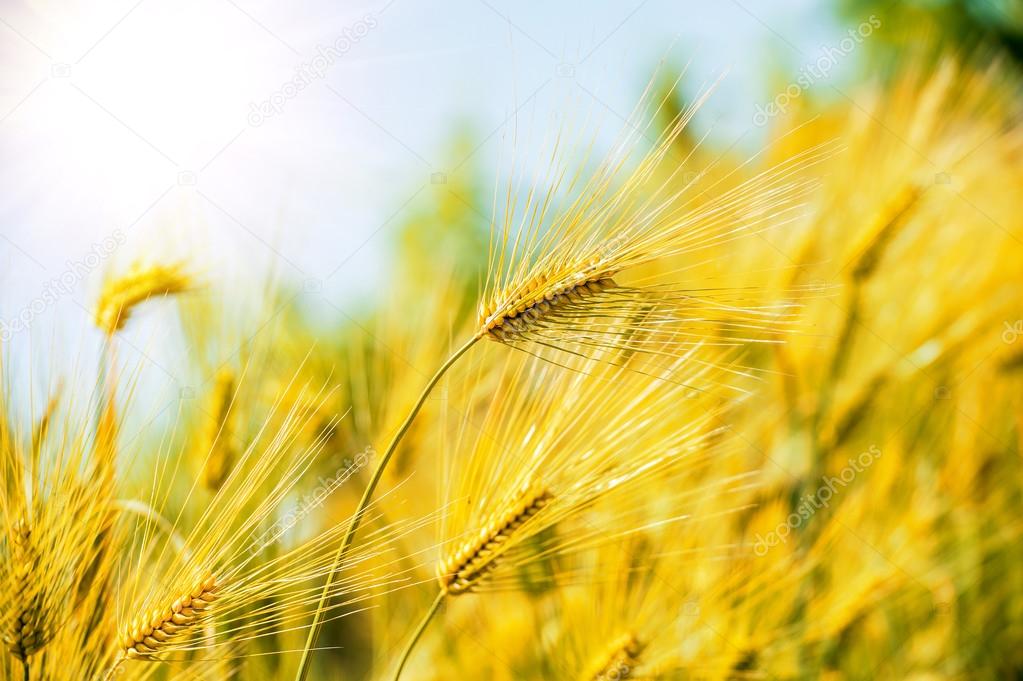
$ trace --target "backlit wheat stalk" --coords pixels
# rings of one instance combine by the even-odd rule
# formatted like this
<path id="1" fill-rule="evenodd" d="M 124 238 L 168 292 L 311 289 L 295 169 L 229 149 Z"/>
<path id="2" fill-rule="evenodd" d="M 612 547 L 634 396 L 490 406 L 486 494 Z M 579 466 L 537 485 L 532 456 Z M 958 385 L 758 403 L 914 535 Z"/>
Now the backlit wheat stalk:
<path id="1" fill-rule="evenodd" d="M 440 527 L 441 543 L 446 549 L 436 567 L 441 590 L 398 664 L 398 676 L 413 645 L 444 600 L 483 589 L 506 588 L 516 579 L 515 568 L 616 540 L 645 524 L 642 485 L 677 480 L 674 514 L 662 522 L 681 522 L 688 518 L 687 495 L 722 494 L 728 484 L 742 484 L 724 473 L 729 457 L 714 445 L 723 432 L 716 426 L 720 414 L 720 376 L 729 362 L 718 356 L 701 357 L 697 347 L 664 369 L 682 383 L 653 381 L 641 373 L 620 373 L 608 364 L 593 373 L 580 372 L 581 358 L 573 368 L 536 363 L 520 358 L 511 358 L 494 383 L 480 378 L 481 388 L 497 395 L 481 423 L 462 421 L 459 442 L 446 456 L 451 477 L 444 485 L 444 502 L 453 508 Z M 583 521 L 584 513 L 599 503 L 616 503 L 616 531 L 600 531 L 596 523 Z M 717 479 L 685 487 L 680 480 L 695 481 L 694 475 L 713 460 L 723 473 Z M 685 424 L 666 431 L 653 425 L 665 422 L 670 414 Z M 581 571 L 569 581 L 587 578 Z"/>

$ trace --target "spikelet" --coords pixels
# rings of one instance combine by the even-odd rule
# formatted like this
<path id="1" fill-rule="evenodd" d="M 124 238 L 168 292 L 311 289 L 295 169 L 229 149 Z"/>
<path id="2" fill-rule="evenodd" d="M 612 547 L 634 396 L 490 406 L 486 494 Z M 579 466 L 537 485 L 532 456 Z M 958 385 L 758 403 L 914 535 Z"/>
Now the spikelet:
<path id="1" fill-rule="evenodd" d="M 43 412 L 38 419 L 33 429 L 32 438 L 32 449 L 34 459 L 38 459 L 39 453 L 49 431 L 50 424 L 57 410 L 60 400 L 60 389 L 58 388 L 48 401 L 46 406 Z"/>
<path id="2" fill-rule="evenodd" d="M 857 280 L 866 280 L 878 266 L 888 243 L 897 235 L 899 229 L 905 224 L 915 205 L 920 199 L 924 189 L 917 182 L 909 182 L 884 204 L 870 225 L 863 233 L 867 241 L 860 252 L 853 260 L 850 268 L 852 277 Z"/>
<path id="3" fill-rule="evenodd" d="M 548 188 L 531 190 L 520 210 L 510 189 L 504 215 L 493 224 L 487 281 L 478 308 L 476 335 L 535 352 L 553 350 L 614 362 L 607 349 L 625 350 L 654 358 L 677 356 L 693 345 L 714 341 L 737 344 L 759 340 L 773 340 L 792 323 L 793 300 L 758 300 L 754 290 L 685 282 L 685 263 L 654 279 L 642 272 L 649 265 L 688 258 L 690 268 L 712 250 L 795 219 L 800 201 L 815 182 L 803 171 L 822 157 L 823 149 L 808 149 L 737 185 L 723 189 L 720 181 L 701 181 L 710 174 L 703 168 L 693 181 L 683 182 L 689 158 L 677 158 L 674 147 L 685 127 L 710 93 L 705 91 L 692 105 L 678 112 L 649 152 L 639 152 L 647 123 L 642 119 L 664 106 L 647 94 L 618 144 L 590 178 L 552 162 Z M 643 153 L 632 169 L 628 164 L 636 153 Z M 569 196 L 559 196 L 564 186 Z"/>
<path id="4" fill-rule="evenodd" d="M 483 525 L 477 538 L 466 542 L 446 559 L 438 568 L 438 575 L 442 589 L 451 596 L 471 591 L 495 566 L 503 545 L 507 544 L 513 534 L 551 502 L 552 494 L 544 489 L 527 488 L 504 513 L 495 516 Z"/>
<path id="5" fill-rule="evenodd" d="M 211 617 L 211 606 L 216 601 L 219 588 L 216 578 L 213 574 L 209 574 L 197 581 L 194 587 L 181 595 L 165 608 L 154 610 L 151 615 L 138 618 L 126 628 L 121 640 L 122 654 L 128 659 L 151 658 L 156 654 L 168 643 L 195 633 L 205 618 Z"/>
<path id="6" fill-rule="evenodd" d="M 137 263 L 123 276 L 108 279 L 105 283 L 96 304 L 94 315 L 95 325 L 108 336 L 112 336 L 124 326 L 136 306 L 152 298 L 182 293 L 194 288 L 195 283 L 181 263 L 166 265 L 155 264 L 146 266 Z"/>
<path id="7" fill-rule="evenodd" d="M 9 560 L 12 567 L 9 579 L 8 592 L 13 597 L 6 608 L 3 639 L 11 654 L 21 660 L 26 660 L 47 642 L 51 633 L 45 614 L 44 594 L 32 586 L 39 560 L 32 547 L 31 529 L 23 518 L 15 523 L 9 536 Z"/>

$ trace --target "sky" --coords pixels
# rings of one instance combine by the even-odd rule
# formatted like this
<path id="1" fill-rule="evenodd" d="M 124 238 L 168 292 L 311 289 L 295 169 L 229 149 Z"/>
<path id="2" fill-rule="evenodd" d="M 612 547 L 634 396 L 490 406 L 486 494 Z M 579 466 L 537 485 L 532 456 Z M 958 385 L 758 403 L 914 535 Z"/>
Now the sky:
<path id="1" fill-rule="evenodd" d="M 824 4 L 807 0 L 568 2 L 504 2 L 489 0 L 351 2 L 230 0 L 2 1 L 0 11 L 0 311 L 9 345 L 55 341 L 74 347 L 91 336 L 89 311 L 105 272 L 120 272 L 136 261 L 188 258 L 198 273 L 256 291 L 268 273 L 301 286 L 313 305 L 336 317 L 361 295 L 386 283 L 388 239 L 408 213 L 463 172 L 498 175 L 513 133 L 515 146 L 539 143 L 551 119 L 566 102 L 604 117 L 610 133 L 628 116 L 660 60 L 689 65 L 682 89 L 690 94 L 724 77 L 695 123 L 718 143 L 754 151 L 765 130 L 754 123 L 757 109 L 777 97 L 777 72 L 792 78 L 847 34 Z M 466 134 L 477 144 L 470 154 L 453 157 L 451 141 Z M 850 53 L 835 69 L 819 87 L 838 83 L 857 56 Z M 137 332 L 148 343 L 162 332 L 143 319 Z"/>

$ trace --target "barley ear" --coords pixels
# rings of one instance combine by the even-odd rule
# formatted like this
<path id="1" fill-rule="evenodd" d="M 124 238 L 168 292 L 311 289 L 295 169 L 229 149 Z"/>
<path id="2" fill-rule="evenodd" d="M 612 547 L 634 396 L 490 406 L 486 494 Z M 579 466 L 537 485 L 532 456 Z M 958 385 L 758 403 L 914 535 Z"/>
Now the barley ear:
<path id="1" fill-rule="evenodd" d="M 171 603 L 162 608 L 155 609 L 150 613 L 139 614 L 123 633 L 119 642 L 123 658 L 151 660 L 171 643 L 182 639 L 195 632 L 199 623 L 210 615 L 211 606 L 217 599 L 221 586 L 212 573 L 208 574 L 190 589 L 184 592 Z"/>
<path id="2" fill-rule="evenodd" d="M 108 336 L 112 336 L 123 328 L 135 307 L 151 298 L 181 293 L 194 288 L 194 283 L 181 264 L 166 265 L 134 266 L 126 275 L 108 280 L 103 287 L 95 308 L 94 320 L 98 328 Z"/>
<path id="3" fill-rule="evenodd" d="M 553 494 L 545 488 L 532 487 L 525 490 L 515 502 L 502 512 L 491 517 L 475 537 L 465 542 L 438 566 L 438 576 L 442 589 L 448 594 L 457 595 L 472 591 L 496 567 L 497 561 L 507 543 L 520 528 L 551 502 Z"/>
<path id="4" fill-rule="evenodd" d="M 4 642 L 13 656 L 24 662 L 44 645 L 47 639 L 46 623 L 43 619 L 43 594 L 33 582 L 38 560 L 32 545 L 32 532 L 28 523 L 24 520 L 15 521 L 10 538 L 9 556 L 12 565 L 9 588 L 13 598 L 7 609 L 3 636 Z"/>

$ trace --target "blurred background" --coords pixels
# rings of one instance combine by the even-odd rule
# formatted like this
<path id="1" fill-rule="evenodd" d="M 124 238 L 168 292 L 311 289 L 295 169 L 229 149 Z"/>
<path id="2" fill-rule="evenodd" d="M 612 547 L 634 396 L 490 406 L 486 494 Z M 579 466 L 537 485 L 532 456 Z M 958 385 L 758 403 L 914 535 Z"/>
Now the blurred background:
<path id="1" fill-rule="evenodd" d="M 0 254 L 0 308 L 9 322 L 34 303 L 62 274 L 67 284 L 29 323 L 36 343 L 50 340 L 59 316 L 59 332 L 78 346 L 103 267 L 149 255 L 154 244 L 164 254 L 185 253 L 201 270 L 258 283 L 269 271 L 304 291 L 299 302 L 331 318 L 353 313 L 362 297 L 378 289 L 393 272 L 391 256 L 404 229 L 441 205 L 461 224 L 487 229 L 490 192 L 515 147 L 538 146 L 552 127 L 552 117 L 564 107 L 601 116 L 609 140 L 627 118 L 662 59 L 677 69 L 690 63 L 681 91 L 690 94 L 720 79 L 716 94 L 697 116 L 693 135 L 709 134 L 715 146 L 752 152 L 765 140 L 767 128 L 753 119 L 784 85 L 879 9 L 862 4 L 846 8 L 803 0 L 696 3 L 650 1 L 612 4 L 456 2 L 437 7 L 408 2 L 279 3 L 226 0 L 215 2 L 5 2 L 0 11 L 0 53 L 5 66 L 0 84 Z M 857 45 L 805 94 L 816 98 L 840 98 L 875 45 Z M 424 237 L 418 247 L 441 250 L 452 243 Z M 442 236 L 446 225 L 430 223 L 431 234 Z"/>

